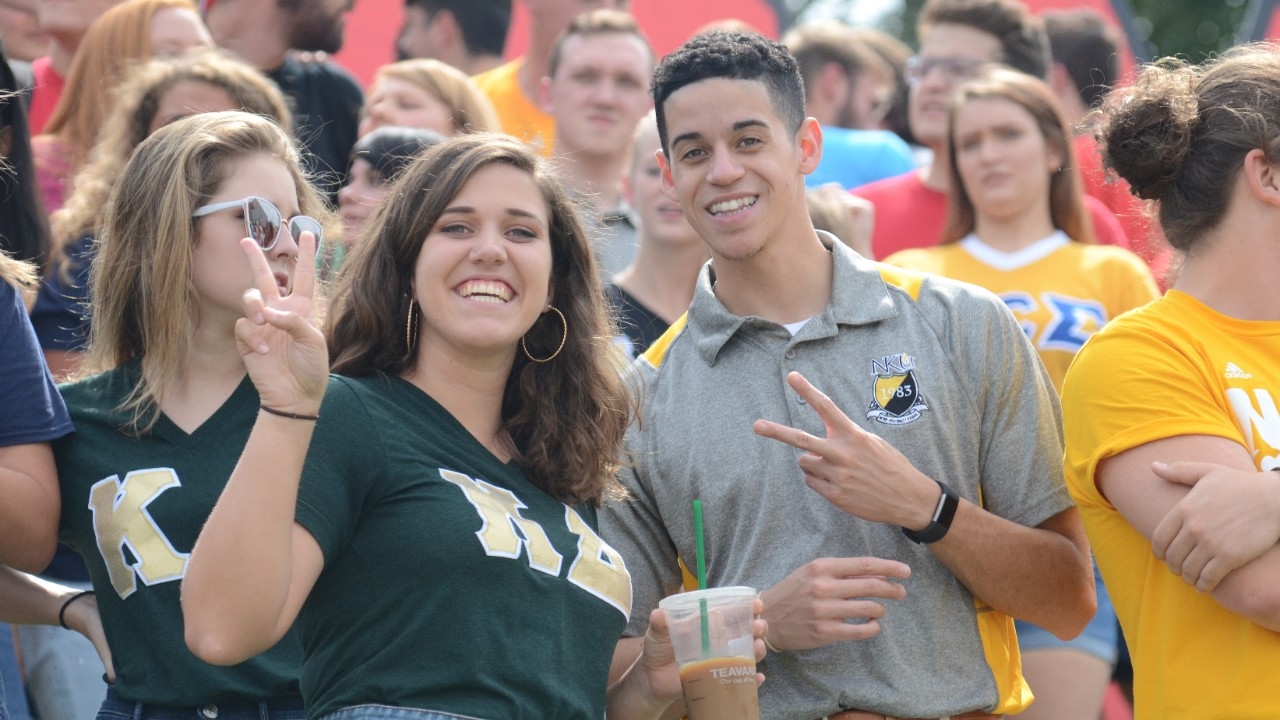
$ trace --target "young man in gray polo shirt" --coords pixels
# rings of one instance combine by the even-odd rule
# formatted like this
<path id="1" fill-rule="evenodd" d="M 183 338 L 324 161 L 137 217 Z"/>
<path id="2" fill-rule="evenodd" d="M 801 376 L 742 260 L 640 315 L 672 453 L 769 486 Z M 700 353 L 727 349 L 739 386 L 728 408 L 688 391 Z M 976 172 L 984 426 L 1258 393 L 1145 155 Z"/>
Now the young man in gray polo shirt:
<path id="1" fill-rule="evenodd" d="M 997 297 L 974 287 L 879 266 L 814 230 L 807 214 L 803 180 L 821 158 L 821 130 L 803 114 L 804 96 L 795 62 L 781 45 L 756 35 L 715 33 L 692 39 L 661 62 L 652 83 L 662 147 L 663 184 L 711 250 L 688 313 L 633 366 L 643 417 L 629 435 L 628 502 L 612 504 L 601 515 L 601 531 L 626 560 L 635 587 L 632 620 L 614 665 L 636 654 L 650 608 L 681 585 L 680 560 L 692 566 L 695 545 L 691 500 L 704 502 L 708 586 L 747 585 L 762 591 L 772 651 L 763 662 L 763 719 L 986 717 L 1018 711 L 1027 703 L 1010 616 L 1029 619 L 1065 637 L 1081 632 L 1095 605 L 1087 540 L 1063 484 L 1058 406 L 1051 384 L 1018 324 Z"/>

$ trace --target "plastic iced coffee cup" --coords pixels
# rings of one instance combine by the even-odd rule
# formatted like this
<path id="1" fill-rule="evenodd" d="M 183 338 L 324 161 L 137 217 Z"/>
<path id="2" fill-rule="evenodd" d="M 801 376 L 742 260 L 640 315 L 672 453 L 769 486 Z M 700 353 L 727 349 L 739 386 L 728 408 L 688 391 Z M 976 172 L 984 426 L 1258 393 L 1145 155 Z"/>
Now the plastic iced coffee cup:
<path id="1" fill-rule="evenodd" d="M 688 592 L 664 598 L 659 604 L 667 615 L 671 639 L 677 662 L 689 720 L 759 720 L 753 629 L 755 590 L 747 587 L 727 587 Z"/>

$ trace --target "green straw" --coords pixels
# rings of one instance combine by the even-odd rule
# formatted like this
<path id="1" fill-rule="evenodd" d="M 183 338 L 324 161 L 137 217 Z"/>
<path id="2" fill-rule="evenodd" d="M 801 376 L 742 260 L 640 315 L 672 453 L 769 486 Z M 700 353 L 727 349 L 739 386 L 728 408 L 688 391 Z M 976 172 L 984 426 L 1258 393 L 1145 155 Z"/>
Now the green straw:
<path id="1" fill-rule="evenodd" d="M 698 589 L 702 590 L 706 589 L 706 572 L 703 515 L 701 500 L 696 498 L 692 503 L 693 507 L 696 550 L 696 561 Z M 707 601 L 701 598 L 700 603 L 701 637 L 703 657 L 710 657 L 710 643 Z"/>

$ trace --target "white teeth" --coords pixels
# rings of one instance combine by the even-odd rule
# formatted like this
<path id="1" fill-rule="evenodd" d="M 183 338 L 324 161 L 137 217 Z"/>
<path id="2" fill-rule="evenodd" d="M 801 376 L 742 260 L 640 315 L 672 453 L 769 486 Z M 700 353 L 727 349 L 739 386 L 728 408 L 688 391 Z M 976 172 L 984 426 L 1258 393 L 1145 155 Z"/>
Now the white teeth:
<path id="1" fill-rule="evenodd" d="M 708 210 L 714 215 L 735 211 L 743 208 L 752 206 L 757 201 L 758 195 L 714 203 Z"/>
<path id="2" fill-rule="evenodd" d="M 488 281 L 471 281 L 466 283 L 460 288 L 459 293 L 464 297 L 483 302 L 504 303 L 510 300 L 511 290 L 503 283 Z"/>

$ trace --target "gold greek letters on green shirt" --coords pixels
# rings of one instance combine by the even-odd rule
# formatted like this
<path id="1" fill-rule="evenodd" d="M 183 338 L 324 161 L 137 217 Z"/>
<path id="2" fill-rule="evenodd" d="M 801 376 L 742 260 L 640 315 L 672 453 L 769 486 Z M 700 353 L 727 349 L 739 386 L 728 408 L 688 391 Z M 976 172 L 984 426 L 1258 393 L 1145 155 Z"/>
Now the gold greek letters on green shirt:
<path id="1" fill-rule="evenodd" d="M 520 513 L 520 509 L 528 507 L 510 491 L 454 471 L 441 469 L 441 477 L 459 487 L 481 517 L 484 525 L 476 534 L 489 556 L 518 558 L 522 547 L 527 548 L 528 561 L 531 568 L 558 577 L 563 559 L 553 546 L 542 527 L 537 523 L 526 519 Z"/>
<path id="2" fill-rule="evenodd" d="M 620 554 L 601 539 L 571 507 L 566 506 L 566 523 L 570 531 L 579 537 L 577 556 L 569 569 L 568 580 L 620 610 L 629 617 L 632 603 L 632 587 L 629 573 Z"/>
<path id="3" fill-rule="evenodd" d="M 441 469 L 440 476 L 459 488 L 481 517 L 483 525 L 476 533 L 486 553 L 495 557 L 518 558 L 522 548 L 526 549 L 530 567 L 558 577 L 563 558 L 554 548 L 541 524 L 521 516 L 520 510 L 528 507 L 508 490 L 454 471 Z M 565 521 L 568 530 L 578 537 L 577 554 L 570 567 L 567 578 L 572 583 L 629 615 L 632 597 L 630 576 L 620 555 L 602 540 L 571 507 L 565 506 Z"/>
<path id="4" fill-rule="evenodd" d="M 177 552 L 147 510 L 147 505 L 165 491 L 181 484 L 175 472 L 167 467 L 129 472 L 122 483 L 116 474 L 91 486 L 89 507 L 93 514 L 94 530 L 99 551 L 108 570 L 113 587 L 123 600 L 136 590 L 136 578 L 140 577 L 148 585 L 182 579 L 189 554 Z M 124 552 L 126 544 L 135 562 L 131 565 Z"/>

